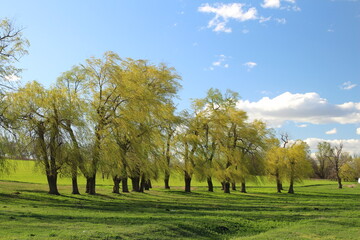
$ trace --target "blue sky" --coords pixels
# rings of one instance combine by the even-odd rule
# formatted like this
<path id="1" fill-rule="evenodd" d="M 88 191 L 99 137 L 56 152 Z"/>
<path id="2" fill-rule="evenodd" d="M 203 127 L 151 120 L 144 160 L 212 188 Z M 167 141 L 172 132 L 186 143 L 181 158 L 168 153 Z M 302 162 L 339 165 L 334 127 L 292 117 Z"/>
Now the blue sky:
<path id="1" fill-rule="evenodd" d="M 247 111 L 250 118 L 261 118 L 278 132 L 288 132 L 292 139 L 305 139 L 313 149 L 319 140 L 328 140 L 335 144 L 342 141 L 347 151 L 360 154 L 360 0 L 251 0 L 230 1 L 176 0 L 122 0 L 35 1 L 16 1 L 1 1 L 0 16 L 14 20 L 18 26 L 24 26 L 24 34 L 30 41 L 29 55 L 22 58 L 19 66 L 25 69 L 22 76 L 22 82 L 36 80 L 46 85 L 51 85 L 61 73 L 92 56 L 100 57 L 104 52 L 110 50 L 116 52 L 122 57 L 130 57 L 136 59 L 147 59 L 154 63 L 164 62 L 176 68 L 183 79 L 178 108 L 182 109 L 190 107 L 190 99 L 204 97 L 207 90 L 211 87 L 223 90 L 230 89 L 239 93 L 242 99 L 239 103 L 239 107 Z"/>

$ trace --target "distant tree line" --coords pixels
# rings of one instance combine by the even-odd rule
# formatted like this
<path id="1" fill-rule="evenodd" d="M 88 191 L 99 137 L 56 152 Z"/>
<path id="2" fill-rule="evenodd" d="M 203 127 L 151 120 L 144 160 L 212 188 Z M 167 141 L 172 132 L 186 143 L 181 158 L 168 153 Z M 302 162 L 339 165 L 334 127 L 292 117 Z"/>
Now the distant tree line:
<path id="1" fill-rule="evenodd" d="M 72 194 L 80 194 L 77 178 L 81 173 L 86 179 L 86 193 L 96 194 L 96 178 L 99 174 L 112 178 L 114 183 L 113 192 L 128 192 L 128 180 L 131 181 L 132 191 L 142 192 L 151 188 L 151 180 L 163 178 L 165 188 L 170 189 L 169 179 L 174 171 L 180 172 L 184 178 L 185 191 L 190 192 L 192 178 L 207 182 L 209 192 L 214 190 L 213 180 L 218 179 L 225 194 L 235 189 L 239 183 L 242 192 L 247 192 L 246 184 L 251 181 L 259 181 L 260 176 L 268 176 L 276 182 L 278 193 L 283 190 L 282 184 L 286 181 L 290 184 L 288 193 L 294 193 L 294 184 L 315 173 L 322 178 L 336 177 L 341 188 L 341 179 L 357 177 L 359 162 L 342 152 L 342 145 L 333 147 L 326 143 L 319 145 L 316 162 L 311 159 L 308 145 L 302 141 L 290 141 L 285 133 L 277 140 L 272 130 L 267 128 L 265 123 L 259 120 L 249 121 L 245 112 L 237 108 L 238 94 L 229 90 L 223 93 L 216 89 L 210 89 L 204 98 L 193 100 L 191 110 L 177 113 L 174 101 L 181 86 L 179 82 L 181 78 L 172 67 L 163 64 L 155 65 L 145 60 L 123 59 L 113 52 L 106 52 L 102 58 L 91 58 L 63 73 L 52 87 L 47 88 L 35 81 L 29 82 L 22 86 L 13 86 L 11 79 L 22 71 L 13 67 L 13 62 L 18 60 L 18 55 L 26 54 L 27 40 L 21 36 L 21 31 L 15 30 L 8 20 L 4 20 L 0 26 L 0 53 L 1 85 L 0 120 L 3 132 L 1 140 L 2 153 L 4 157 L 15 156 L 36 159 L 41 166 L 47 178 L 50 194 L 58 194 L 57 181 L 59 175 L 70 177 L 72 181 Z M 8 171 L 6 161 L 2 160 L 0 166 L 0 172 Z M 15 46 L 11 50 L 7 50 L 12 42 Z"/>

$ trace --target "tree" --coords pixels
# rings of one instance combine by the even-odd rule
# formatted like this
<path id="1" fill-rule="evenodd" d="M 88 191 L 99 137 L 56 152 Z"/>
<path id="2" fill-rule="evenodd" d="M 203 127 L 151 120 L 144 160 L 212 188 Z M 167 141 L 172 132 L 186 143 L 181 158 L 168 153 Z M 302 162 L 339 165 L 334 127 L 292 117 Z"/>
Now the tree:
<path id="1" fill-rule="evenodd" d="M 195 117 L 199 123 L 198 130 L 198 149 L 200 161 L 202 161 L 197 169 L 201 177 L 205 177 L 208 185 L 208 191 L 213 192 L 213 184 L 212 180 L 213 172 L 213 160 L 215 156 L 217 148 L 217 142 L 219 130 L 219 126 L 221 118 L 219 115 L 221 112 L 220 108 L 224 100 L 222 95 L 220 91 L 216 89 L 209 89 L 205 98 L 201 99 L 194 99 L 192 107 L 195 114 Z"/>
<path id="2" fill-rule="evenodd" d="M 60 123 L 63 119 L 59 111 L 59 106 L 63 105 L 63 92 L 53 89 L 47 90 L 38 83 L 34 81 L 25 85 L 16 92 L 7 95 L 12 104 L 10 110 L 6 113 L 8 114 L 7 118 L 12 119 L 13 129 L 28 133 L 21 136 L 28 136 L 29 141 L 33 142 L 33 153 L 40 161 L 43 164 L 47 178 L 50 194 L 59 194 L 57 187 L 57 181 L 59 170 L 63 164 L 62 151 L 63 140 L 61 134 Z"/>
<path id="3" fill-rule="evenodd" d="M 271 178 L 275 178 L 278 193 L 281 193 L 282 189 L 282 183 L 285 177 L 285 156 L 286 158 L 285 152 L 285 148 L 279 146 L 279 142 L 277 139 L 273 139 L 269 144 L 271 146 L 268 151 L 266 155 L 266 169 Z"/>
<path id="4" fill-rule="evenodd" d="M 257 120 L 249 123 L 245 123 L 245 127 L 240 130 L 242 131 L 238 134 L 239 142 L 238 147 L 241 151 L 241 157 L 237 163 L 237 168 L 239 172 L 239 179 L 241 183 L 241 192 L 246 193 L 246 181 L 248 180 L 257 181 L 257 176 L 263 175 L 265 168 L 265 155 L 267 148 L 267 139 L 271 136 L 270 131 L 266 129 L 266 125 L 264 122 Z"/>
<path id="5" fill-rule="evenodd" d="M 5 18 L 5 19 L 0 20 L 0 94 L 2 95 L 8 90 L 13 88 L 13 83 L 18 80 L 21 70 L 13 65 L 20 60 L 22 56 L 27 54 L 27 48 L 29 45 L 29 41 L 23 37 L 23 29 L 15 26 L 13 22 Z"/>
<path id="6" fill-rule="evenodd" d="M 241 174 L 238 168 L 241 161 L 244 156 L 241 147 L 241 134 L 246 126 L 245 121 L 247 117 L 245 112 L 236 108 L 236 103 L 238 99 L 238 94 L 229 90 L 220 98 L 222 99 L 219 105 L 219 109 L 218 130 L 217 139 L 219 150 L 216 156 L 214 164 L 215 164 L 215 174 L 218 179 L 223 185 L 224 193 L 230 193 L 230 184 L 238 180 Z"/>
<path id="7" fill-rule="evenodd" d="M 122 71 L 120 67 L 121 63 L 120 57 L 116 54 L 112 52 L 105 52 L 103 59 L 90 58 L 86 60 L 86 64 L 81 66 L 83 68 L 86 87 L 89 89 L 89 120 L 91 121 L 92 131 L 94 135 L 92 145 L 92 155 L 86 171 L 86 177 L 87 181 L 86 188 L 86 192 L 90 194 L 95 194 L 96 178 L 97 171 L 102 160 L 101 157 L 101 148 L 105 137 L 105 133 L 110 124 L 115 113 L 120 106 L 126 102 L 126 99 L 117 91 L 122 88 Z"/>
<path id="8" fill-rule="evenodd" d="M 198 146 L 198 123 L 195 118 L 191 117 L 189 113 L 185 112 L 184 111 L 182 119 L 182 123 L 179 127 L 180 129 L 176 137 L 176 154 L 178 157 L 178 161 L 177 166 L 184 175 L 185 188 L 185 192 L 191 192 L 191 183 L 195 169 L 197 166 L 197 157 L 196 153 Z"/>
<path id="9" fill-rule="evenodd" d="M 340 171 L 340 177 L 346 181 L 352 181 L 357 180 L 357 179 L 359 175 L 359 164 L 360 162 L 358 161 L 360 160 L 355 157 L 354 158 L 347 153 L 344 153 L 343 156 L 344 161 L 345 159 L 345 163 L 341 166 Z"/>
<path id="10" fill-rule="evenodd" d="M 143 60 L 136 60 L 128 59 L 122 61 L 121 66 L 122 87 L 118 89 L 120 95 L 127 101 L 117 108 L 114 112 L 109 128 L 112 137 L 119 147 L 121 159 L 122 177 L 125 180 L 125 175 L 129 175 L 132 181 L 134 191 L 142 191 L 147 186 L 150 179 L 157 176 L 157 168 L 160 164 L 163 152 L 162 134 L 161 130 L 165 122 L 170 123 L 175 120 L 173 112 L 174 108 L 172 100 L 181 85 L 177 81 L 181 78 L 176 74 L 175 69 L 167 67 L 165 64 L 155 65 Z"/>
<path id="11" fill-rule="evenodd" d="M 319 149 L 319 152 L 324 155 L 331 164 L 332 168 L 335 173 L 335 177 L 338 183 L 338 188 L 341 189 L 342 187 L 342 180 L 340 172 L 341 168 L 345 163 L 347 159 L 342 150 L 343 150 L 343 145 L 341 142 L 340 144 L 335 146 L 331 146 L 330 143 L 324 142 L 322 144 L 318 145 Z"/>
<path id="12" fill-rule="evenodd" d="M 326 179 L 330 177 L 331 173 L 331 162 L 329 158 L 329 152 L 331 148 L 330 144 L 326 142 L 319 142 L 317 146 L 318 152 L 315 153 L 317 162 L 317 167 L 316 174 L 322 179 Z"/>
<path id="13" fill-rule="evenodd" d="M 170 179 L 172 163 L 172 156 L 174 155 L 175 151 L 175 137 L 177 128 L 181 121 L 180 117 L 176 116 L 173 114 L 168 118 L 170 119 L 164 119 L 163 123 L 161 124 L 160 129 L 161 136 L 159 144 L 161 147 L 161 151 L 160 158 L 162 159 L 160 162 L 160 168 L 162 168 L 164 172 L 164 188 L 166 189 L 170 189 L 169 181 Z"/>
<path id="14" fill-rule="evenodd" d="M 16 67 L 15 64 L 22 56 L 27 54 L 27 48 L 29 45 L 29 41 L 23 37 L 23 29 L 17 28 L 13 22 L 5 18 L 6 19 L 0 19 L 0 127 L 8 130 L 9 124 L 9 120 L 5 117 L 7 109 L 10 104 L 8 100 L 5 96 L 6 92 L 11 90 L 15 90 L 14 84 L 19 78 L 19 74 L 21 73 L 21 69 Z M 10 166 L 2 154 L 0 157 L 0 173 L 9 173 Z M 0 144 L 4 144 L 1 141 Z"/>
<path id="15" fill-rule="evenodd" d="M 85 85 L 85 70 L 75 66 L 69 71 L 63 73 L 57 80 L 56 89 L 63 92 L 64 101 L 59 110 L 62 114 L 64 119 L 60 122 L 60 126 L 64 131 L 64 133 L 67 137 L 67 141 L 66 162 L 70 169 L 70 173 L 72 181 L 72 194 L 80 194 L 78 187 L 77 180 L 78 170 L 79 168 L 84 175 L 87 175 L 85 166 L 84 147 L 82 147 L 80 142 L 84 144 L 89 143 L 83 138 L 79 141 L 81 133 L 88 132 L 88 128 L 86 125 L 86 119 L 89 115 L 89 109 L 88 102 L 86 102 L 85 97 L 87 93 Z"/>
<path id="16" fill-rule="evenodd" d="M 309 146 L 305 142 L 298 140 L 289 147 L 284 149 L 285 151 L 285 155 L 286 175 L 290 184 L 288 193 L 294 194 L 294 183 L 303 179 L 311 174 L 312 170 L 311 164 L 309 160 Z"/>

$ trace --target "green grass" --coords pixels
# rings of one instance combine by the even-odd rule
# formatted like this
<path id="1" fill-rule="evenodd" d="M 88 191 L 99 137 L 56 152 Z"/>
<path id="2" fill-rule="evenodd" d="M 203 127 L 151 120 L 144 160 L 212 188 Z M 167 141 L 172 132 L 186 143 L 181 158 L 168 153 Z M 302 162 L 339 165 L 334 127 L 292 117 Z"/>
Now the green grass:
<path id="1" fill-rule="evenodd" d="M 160 187 L 161 182 L 154 182 L 155 188 L 145 193 L 111 194 L 111 180 L 99 180 L 98 195 L 92 196 L 83 194 L 78 196 L 71 195 L 70 179 L 60 179 L 59 190 L 63 195 L 53 196 L 48 194 L 44 176 L 32 170 L 32 162 L 19 161 L 17 172 L 9 176 L 2 176 L 0 182 L 0 239 L 360 239 L 360 185 L 346 182 L 343 190 L 337 189 L 336 182 L 329 181 L 309 180 L 295 187 L 296 195 L 291 195 L 286 193 L 276 194 L 273 183 L 265 183 L 261 185 L 249 185 L 247 194 L 236 192 L 224 195 L 218 187 L 214 193 L 208 193 L 203 183 L 194 182 L 193 192 L 189 194 L 183 192 L 181 179 L 177 177 L 171 183 L 176 186 L 169 190 L 165 190 Z M 81 179 L 81 191 L 84 187 L 84 181 Z"/>

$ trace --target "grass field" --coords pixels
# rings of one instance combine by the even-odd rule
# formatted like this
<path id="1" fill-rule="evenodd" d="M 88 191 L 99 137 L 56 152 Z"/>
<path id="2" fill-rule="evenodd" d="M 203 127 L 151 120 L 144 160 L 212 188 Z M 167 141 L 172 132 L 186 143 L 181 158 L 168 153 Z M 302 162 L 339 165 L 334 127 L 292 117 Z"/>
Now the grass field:
<path id="1" fill-rule="evenodd" d="M 183 192 L 181 178 L 172 179 L 172 190 L 163 190 L 158 182 L 153 182 L 154 188 L 143 193 L 111 194 L 111 181 L 99 179 L 98 195 L 92 196 L 84 194 L 77 196 L 71 195 L 70 179 L 60 179 L 59 188 L 62 195 L 54 196 L 48 194 L 44 175 L 33 171 L 33 161 L 18 161 L 18 171 L 9 176 L 2 176 L 0 182 L 0 239 L 360 239 L 360 185 L 355 183 L 344 183 L 344 189 L 337 189 L 337 183 L 330 181 L 310 180 L 295 186 L 295 195 L 275 193 L 274 184 L 268 183 L 249 186 L 247 195 L 237 192 L 224 195 L 218 187 L 213 194 L 207 192 L 204 183 L 193 182 L 193 192 L 189 194 Z M 84 182 L 82 178 L 80 188 L 84 190 Z"/>

